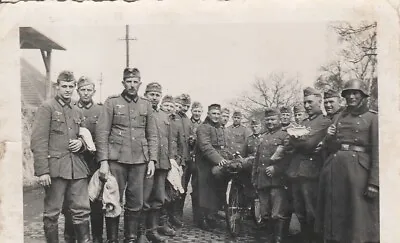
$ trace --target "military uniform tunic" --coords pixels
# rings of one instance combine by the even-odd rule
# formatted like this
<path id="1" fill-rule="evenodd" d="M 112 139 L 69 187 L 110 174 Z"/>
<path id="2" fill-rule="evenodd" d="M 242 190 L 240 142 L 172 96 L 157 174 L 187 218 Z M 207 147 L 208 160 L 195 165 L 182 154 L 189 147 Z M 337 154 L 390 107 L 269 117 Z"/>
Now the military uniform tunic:
<path id="1" fill-rule="evenodd" d="M 230 149 L 233 153 L 238 152 L 240 152 L 240 154 L 244 154 L 245 144 L 246 146 L 246 140 L 251 134 L 250 130 L 242 125 L 236 126 L 232 125 L 227 128 L 230 141 Z"/>
<path id="2" fill-rule="evenodd" d="M 373 185 L 379 187 L 379 173 L 378 116 L 376 112 L 370 111 L 365 103 L 363 106 L 353 111 L 345 110 L 338 119 L 336 134 L 328 140 L 328 146 L 335 152 L 330 155 L 323 166 L 320 177 L 318 202 L 316 224 L 316 230 L 322 234 L 326 240 L 334 240 L 340 242 L 358 243 L 365 242 L 379 242 L 379 198 L 369 199 L 363 195 L 368 185 Z"/>
<path id="3" fill-rule="evenodd" d="M 141 211 L 144 199 L 143 190 L 143 185 L 145 177 L 147 164 L 150 161 L 157 161 L 158 139 L 156 123 L 151 105 L 148 101 L 137 96 L 133 98 L 124 91 L 122 94 L 110 97 L 105 101 L 103 110 L 100 116 L 96 132 L 97 159 L 98 163 L 105 160 L 109 161 L 111 174 L 115 176 L 118 183 L 120 194 L 120 200 L 122 201 L 124 190 L 126 193 L 126 200 L 125 209 L 131 211 Z"/>
<path id="4" fill-rule="evenodd" d="M 83 147 L 79 153 L 74 153 L 69 150 L 69 141 L 72 139 L 78 139 L 79 132 L 79 128 L 84 119 L 82 112 L 76 107 L 71 104 L 57 95 L 54 99 L 47 101 L 38 108 L 33 126 L 31 138 L 31 148 L 34 158 L 34 165 L 35 175 L 38 176 L 49 174 L 51 178 L 51 185 L 45 188 L 44 211 L 43 219 L 46 226 L 47 223 L 56 224 L 64 202 L 71 211 L 72 220 L 75 225 L 89 219 L 90 208 L 89 204 L 88 187 L 87 179 L 89 172 L 88 166 L 83 159 L 82 155 Z"/>

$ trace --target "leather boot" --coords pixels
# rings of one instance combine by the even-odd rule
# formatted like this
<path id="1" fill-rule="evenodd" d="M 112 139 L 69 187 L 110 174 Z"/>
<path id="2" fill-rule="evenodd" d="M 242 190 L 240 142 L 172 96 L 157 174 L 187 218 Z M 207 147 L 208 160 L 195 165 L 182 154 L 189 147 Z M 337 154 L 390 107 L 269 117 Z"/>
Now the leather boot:
<path id="1" fill-rule="evenodd" d="M 136 243 L 150 243 L 146 235 L 146 216 L 145 212 L 141 212 L 140 214 L 139 212 L 138 228 L 137 235 L 137 239 Z"/>
<path id="2" fill-rule="evenodd" d="M 124 243 L 135 243 L 138 237 L 138 228 L 140 217 L 140 213 L 138 212 L 136 212 L 125 210 L 124 217 Z"/>
<path id="3" fill-rule="evenodd" d="M 310 243 L 311 236 L 310 234 L 309 225 L 305 222 L 300 222 L 301 228 L 300 239 L 301 243 Z"/>
<path id="4" fill-rule="evenodd" d="M 198 200 L 197 196 L 193 193 L 191 194 L 192 204 L 193 220 L 194 224 L 198 224 L 197 223 L 200 219 L 200 214 L 199 209 Z"/>
<path id="5" fill-rule="evenodd" d="M 90 235 L 90 227 L 89 220 L 79 224 L 74 224 L 74 232 L 78 243 L 89 243 L 91 242 Z"/>
<path id="6" fill-rule="evenodd" d="M 106 224 L 107 242 L 110 243 L 119 243 L 118 232 L 119 222 L 120 216 L 113 218 L 106 217 L 105 222 L 106 220 Z"/>
<path id="7" fill-rule="evenodd" d="M 275 221 L 274 239 L 274 243 L 282 243 L 283 241 L 283 237 L 284 233 L 285 221 L 287 220 L 282 219 L 278 219 L 276 220 Z"/>
<path id="8" fill-rule="evenodd" d="M 180 220 L 182 219 L 183 215 L 183 210 L 186 197 L 186 193 L 184 193 L 184 195 L 183 193 L 179 199 L 177 199 L 176 206 L 175 211 L 176 209 L 176 216 L 178 216 Z"/>
<path id="9" fill-rule="evenodd" d="M 179 206 L 179 201 L 174 201 L 168 204 L 168 210 L 169 222 L 175 227 L 179 228 L 183 227 L 183 223 L 179 218 L 177 214 L 178 214 L 178 210 L 177 209 Z"/>
<path id="10" fill-rule="evenodd" d="M 104 218 L 102 210 L 102 205 L 101 201 L 91 202 L 91 231 L 92 235 L 93 243 L 103 243 L 103 232 Z"/>
<path id="11" fill-rule="evenodd" d="M 150 210 L 147 215 L 147 231 L 146 236 L 147 234 L 147 238 L 150 242 L 157 243 L 161 243 L 166 241 L 158 232 L 158 224 L 159 214 L 159 210 Z"/>
<path id="12" fill-rule="evenodd" d="M 76 238 L 74 232 L 74 227 L 72 222 L 72 218 L 69 212 L 64 212 L 65 221 L 64 228 L 64 239 L 66 243 L 74 243 L 76 242 Z"/>
<path id="13" fill-rule="evenodd" d="M 48 243 L 59 243 L 58 226 L 58 222 L 49 222 L 46 220 L 44 220 L 44 229 L 46 241 Z"/>
<path id="14" fill-rule="evenodd" d="M 176 231 L 170 227 L 168 221 L 168 217 L 167 213 L 165 209 L 162 209 L 161 212 L 160 221 L 158 231 L 161 234 L 167 236 L 174 236 L 176 235 Z"/>

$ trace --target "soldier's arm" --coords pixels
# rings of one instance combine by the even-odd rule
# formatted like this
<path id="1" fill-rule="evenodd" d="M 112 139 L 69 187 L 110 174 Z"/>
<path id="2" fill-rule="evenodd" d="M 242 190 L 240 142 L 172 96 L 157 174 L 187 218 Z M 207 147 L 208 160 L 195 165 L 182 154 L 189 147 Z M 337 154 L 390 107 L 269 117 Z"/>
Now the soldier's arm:
<path id="1" fill-rule="evenodd" d="M 203 153 L 204 157 L 206 158 L 214 164 L 217 165 L 223 160 L 223 158 L 212 145 L 211 142 L 211 138 L 210 129 L 209 129 L 204 125 L 200 125 L 197 130 L 197 141 L 199 150 Z"/>
<path id="2" fill-rule="evenodd" d="M 284 152 L 283 158 L 279 159 L 275 165 L 274 163 L 274 168 L 275 172 L 281 174 L 285 172 L 288 168 L 292 157 L 292 153 L 288 153 Z M 284 146 L 285 146 L 286 133 L 285 133 L 278 139 L 280 140 L 279 145 Z"/>
<path id="3" fill-rule="evenodd" d="M 178 131 L 176 125 L 172 119 L 169 119 L 170 123 L 169 135 L 168 142 L 168 148 L 169 158 L 177 160 L 178 146 Z M 176 162 L 179 163 L 179 161 Z"/>
<path id="4" fill-rule="evenodd" d="M 147 115 L 146 134 L 146 138 L 148 142 L 149 153 L 150 161 L 158 162 L 157 161 L 158 153 L 158 147 L 159 143 L 158 138 L 158 134 L 155 115 L 151 106 L 150 102 L 147 102 L 147 111 L 148 111 Z"/>
<path id="5" fill-rule="evenodd" d="M 49 166 L 49 161 L 48 157 L 49 153 L 48 148 L 49 144 L 50 128 L 52 116 L 51 106 L 45 104 L 38 108 L 33 125 L 31 139 L 31 149 L 33 153 L 34 161 L 34 172 L 35 176 L 39 176 L 50 173 Z"/>
<path id="6" fill-rule="evenodd" d="M 99 117 L 98 122 L 96 125 L 95 132 L 96 136 L 95 134 L 96 140 L 95 138 L 96 154 L 97 160 L 100 164 L 101 161 L 108 161 L 108 138 L 110 134 L 112 124 L 113 116 L 113 104 L 112 99 L 108 98 L 105 102 L 100 113 Z"/>
<path id="7" fill-rule="evenodd" d="M 370 136 L 372 140 L 371 143 L 371 163 L 370 172 L 368 180 L 368 184 L 373 185 L 379 187 L 379 133 L 378 116 L 374 115 L 372 119 L 372 120 L 370 128 Z"/>
<path id="8" fill-rule="evenodd" d="M 306 135 L 304 139 L 291 139 L 290 144 L 294 147 L 299 151 L 308 153 L 312 153 L 320 142 L 323 140 L 326 135 L 327 128 L 330 126 L 331 122 L 328 118 L 323 118 L 318 121 L 318 123 L 313 124 L 313 127 L 311 127 L 311 132 L 307 135 Z"/>
<path id="9" fill-rule="evenodd" d="M 257 172 L 257 168 L 260 161 L 260 157 L 262 152 L 260 148 L 261 144 L 261 142 L 257 147 L 257 148 L 254 160 L 252 167 L 252 169 L 251 180 L 253 184 L 255 183 L 255 179 Z"/>

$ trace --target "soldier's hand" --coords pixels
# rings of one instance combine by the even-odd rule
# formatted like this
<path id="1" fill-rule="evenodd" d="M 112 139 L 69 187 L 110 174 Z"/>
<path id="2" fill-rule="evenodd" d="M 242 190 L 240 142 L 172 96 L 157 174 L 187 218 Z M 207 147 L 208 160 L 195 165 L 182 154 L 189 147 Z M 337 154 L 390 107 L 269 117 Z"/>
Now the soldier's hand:
<path id="1" fill-rule="evenodd" d="M 379 187 L 372 185 L 368 185 L 368 186 L 364 194 L 366 197 L 372 199 L 377 197 L 379 193 Z"/>
<path id="2" fill-rule="evenodd" d="M 323 142 L 322 142 L 318 143 L 318 144 L 314 151 L 315 153 L 319 152 L 322 148 L 323 146 Z"/>
<path id="3" fill-rule="evenodd" d="M 336 126 L 333 124 L 329 126 L 327 132 L 328 135 L 333 136 L 336 134 Z"/>
<path id="4" fill-rule="evenodd" d="M 227 164 L 227 161 L 228 160 L 225 159 L 221 160 L 221 162 L 217 165 L 222 166 L 224 165 Z"/>
<path id="5" fill-rule="evenodd" d="M 43 174 L 45 175 L 41 175 L 39 178 L 39 184 L 45 187 L 50 186 L 51 184 L 51 178 L 49 174 Z"/>
<path id="6" fill-rule="evenodd" d="M 83 144 L 82 143 L 79 139 L 73 139 L 69 141 L 69 148 L 73 153 L 74 151 L 74 153 L 79 151 L 81 148 Z"/>
<path id="7" fill-rule="evenodd" d="M 147 176 L 145 177 L 150 178 L 154 175 L 155 170 L 155 166 L 154 161 L 150 161 L 147 166 Z"/>
<path id="8" fill-rule="evenodd" d="M 109 172 L 109 166 L 108 161 L 102 161 L 99 169 L 99 176 L 100 180 L 105 181 L 107 181 Z"/>
<path id="9" fill-rule="evenodd" d="M 266 174 L 270 177 L 272 177 L 274 175 L 275 171 L 273 166 L 268 166 L 266 169 Z"/>

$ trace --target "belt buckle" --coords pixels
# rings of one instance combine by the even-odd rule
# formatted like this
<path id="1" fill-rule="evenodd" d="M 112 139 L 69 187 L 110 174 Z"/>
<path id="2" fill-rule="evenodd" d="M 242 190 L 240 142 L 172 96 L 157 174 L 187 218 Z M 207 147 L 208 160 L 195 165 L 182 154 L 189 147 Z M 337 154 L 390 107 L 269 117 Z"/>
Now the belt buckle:
<path id="1" fill-rule="evenodd" d="M 342 149 L 345 150 L 349 150 L 350 146 L 349 144 L 342 144 Z"/>

